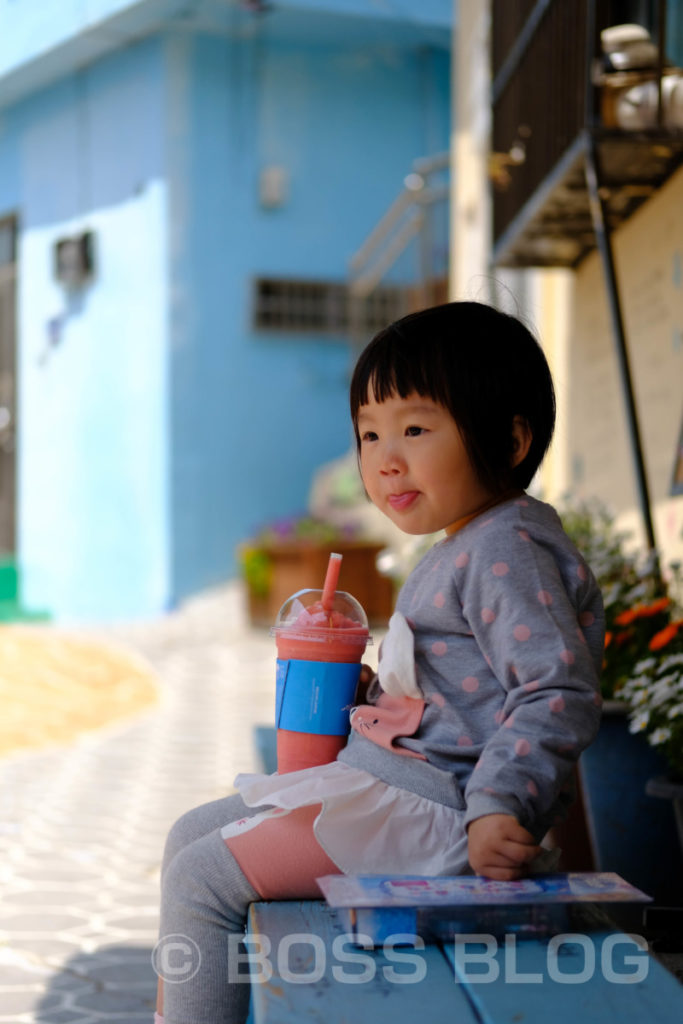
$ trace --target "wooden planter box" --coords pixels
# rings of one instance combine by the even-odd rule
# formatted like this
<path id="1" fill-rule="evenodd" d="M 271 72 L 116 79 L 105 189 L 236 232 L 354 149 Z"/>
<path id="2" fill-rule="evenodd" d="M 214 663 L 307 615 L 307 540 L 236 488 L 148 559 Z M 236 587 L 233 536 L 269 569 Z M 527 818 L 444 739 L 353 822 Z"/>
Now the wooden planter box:
<path id="1" fill-rule="evenodd" d="M 363 606 L 371 626 L 385 626 L 393 610 L 393 581 L 379 573 L 376 567 L 376 557 L 385 545 L 380 543 L 335 541 L 333 546 L 323 546 L 302 542 L 285 542 L 263 548 L 272 565 L 271 585 L 269 593 L 261 598 L 248 591 L 248 605 L 251 624 L 261 627 L 269 627 L 273 624 L 282 605 L 293 593 L 306 588 L 322 588 L 330 553 L 333 549 L 343 556 L 338 588 L 351 594 Z"/>

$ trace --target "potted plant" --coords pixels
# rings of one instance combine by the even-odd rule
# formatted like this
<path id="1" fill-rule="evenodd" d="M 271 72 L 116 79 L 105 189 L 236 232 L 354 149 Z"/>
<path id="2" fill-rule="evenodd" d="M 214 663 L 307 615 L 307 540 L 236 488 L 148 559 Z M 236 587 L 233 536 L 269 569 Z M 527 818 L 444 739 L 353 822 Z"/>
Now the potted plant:
<path id="1" fill-rule="evenodd" d="M 653 683 L 659 682 L 659 667 L 670 652 L 664 649 L 678 637 L 680 612 L 673 596 L 679 578 L 677 566 L 668 568 L 669 583 L 664 582 L 656 561 L 627 548 L 628 535 L 617 531 L 610 513 L 598 502 L 583 502 L 562 512 L 565 528 L 591 565 L 603 593 L 606 621 L 605 651 L 602 672 L 603 718 L 596 741 L 580 756 L 579 774 L 586 820 L 596 869 L 615 871 L 662 902 L 675 904 L 683 898 L 681 859 L 672 807 L 647 792 L 648 780 L 668 772 L 662 742 L 648 742 L 648 735 L 655 735 L 657 716 L 648 717 L 649 732 L 635 704 L 635 680 L 643 678 L 642 662 L 652 663 Z M 665 734 L 656 733 L 657 741 Z"/>
<path id="2" fill-rule="evenodd" d="M 385 625 L 392 612 L 393 588 L 392 581 L 379 572 L 376 565 L 377 557 L 385 544 L 366 539 L 354 527 L 341 527 L 316 517 L 305 514 L 275 521 L 265 526 L 238 548 L 238 556 L 243 579 L 246 586 L 250 619 L 254 626 L 271 626 L 282 604 L 292 594 L 301 589 L 322 586 L 330 552 L 336 551 L 343 555 L 340 582 L 340 588 L 352 594 L 362 605 L 371 624 Z"/>

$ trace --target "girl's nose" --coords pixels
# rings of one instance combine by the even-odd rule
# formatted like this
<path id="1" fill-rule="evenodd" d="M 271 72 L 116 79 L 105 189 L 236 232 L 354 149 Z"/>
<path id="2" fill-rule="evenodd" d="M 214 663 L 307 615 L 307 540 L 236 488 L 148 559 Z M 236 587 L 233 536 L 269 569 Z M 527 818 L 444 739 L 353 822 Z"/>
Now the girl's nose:
<path id="1" fill-rule="evenodd" d="M 405 461 L 395 445 L 389 444 L 384 447 L 380 464 L 380 472 L 384 475 L 396 475 L 405 471 Z"/>

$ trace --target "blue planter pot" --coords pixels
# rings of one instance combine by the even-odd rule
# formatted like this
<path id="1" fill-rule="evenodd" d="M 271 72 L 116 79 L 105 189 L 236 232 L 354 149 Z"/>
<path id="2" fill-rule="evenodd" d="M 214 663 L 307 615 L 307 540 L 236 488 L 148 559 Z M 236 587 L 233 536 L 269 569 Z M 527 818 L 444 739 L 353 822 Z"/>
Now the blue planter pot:
<path id="1" fill-rule="evenodd" d="M 581 756 L 579 767 L 586 816 L 596 870 L 616 872 L 634 885 L 653 897 L 659 905 L 683 906 L 683 861 L 672 803 L 646 794 L 648 779 L 666 774 L 666 763 L 643 737 L 629 733 L 626 707 L 618 702 L 607 702 L 598 736 L 594 742 Z"/>

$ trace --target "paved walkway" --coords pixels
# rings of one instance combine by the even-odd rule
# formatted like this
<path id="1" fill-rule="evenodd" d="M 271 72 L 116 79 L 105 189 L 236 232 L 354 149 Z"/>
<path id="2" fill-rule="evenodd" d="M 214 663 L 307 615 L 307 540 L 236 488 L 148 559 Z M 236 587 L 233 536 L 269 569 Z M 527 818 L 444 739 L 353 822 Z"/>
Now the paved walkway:
<path id="1" fill-rule="evenodd" d="M 229 792 L 235 773 L 259 768 L 253 741 L 254 725 L 272 722 L 274 691 L 274 648 L 267 632 L 247 629 L 239 587 L 231 586 L 190 601 L 181 611 L 151 624 L 120 627 L 95 634 L 146 657 L 159 677 L 161 703 L 133 720 L 86 736 L 68 748 L 13 756 L 0 763 L 0 1024 L 151 1024 L 157 986 L 149 958 L 157 938 L 159 862 L 168 827 L 186 809 Z"/>

